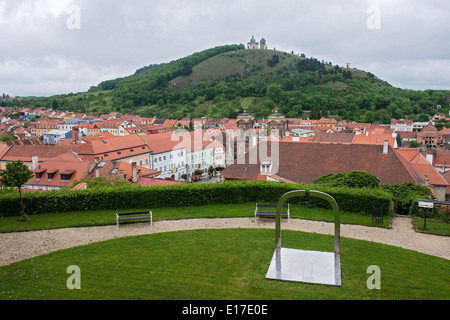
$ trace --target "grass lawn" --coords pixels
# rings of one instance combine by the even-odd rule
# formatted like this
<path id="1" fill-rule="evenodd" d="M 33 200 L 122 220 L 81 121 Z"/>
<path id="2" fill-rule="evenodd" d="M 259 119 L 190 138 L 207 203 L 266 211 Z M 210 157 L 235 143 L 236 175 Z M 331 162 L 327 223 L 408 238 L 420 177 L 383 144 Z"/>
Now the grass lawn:
<path id="1" fill-rule="evenodd" d="M 414 222 L 417 231 L 431 233 L 435 234 L 450 235 L 450 223 L 441 221 L 438 221 L 427 218 L 426 224 L 426 228 L 424 231 L 424 219 L 422 218 L 415 217 Z"/>
<path id="2" fill-rule="evenodd" d="M 450 289 L 448 273 L 450 264 L 448 260 L 378 243 L 341 238 L 341 251 L 342 287 L 268 280 L 265 277 L 274 250 L 275 238 L 273 230 L 257 229 L 224 229 L 219 230 L 201 230 L 161 233 L 116 239 L 63 250 L 16 263 L 0 268 L 0 300 L 77 300 L 82 299 L 119 300 L 169 300 L 266 300 L 270 299 L 285 300 L 303 300 L 310 299 L 325 300 L 370 299 L 391 300 L 417 299 L 450 300 Z M 333 251 L 333 236 L 284 230 L 283 235 L 283 247 L 322 251 Z M 66 285 L 68 278 L 67 268 L 73 265 L 80 267 L 81 290 L 69 290 Z M 381 274 L 381 289 L 368 290 L 366 283 L 370 275 L 366 269 L 372 265 L 379 266 Z"/>
<path id="3" fill-rule="evenodd" d="M 19 221 L 18 217 L 6 217 L 0 218 L 0 232 L 11 232 L 58 228 L 71 227 L 81 227 L 107 225 L 116 223 L 115 211 L 111 210 L 104 210 L 102 211 L 90 211 L 72 212 L 53 214 L 31 215 L 28 221 Z M 176 219 L 201 218 L 234 217 L 254 217 L 255 203 L 246 203 L 244 204 L 220 205 L 209 205 L 178 208 L 158 208 L 152 209 L 153 217 L 153 221 Z M 320 208 L 309 208 L 305 206 L 290 205 L 291 218 L 298 218 L 333 222 L 334 218 L 333 211 Z M 390 217 L 385 217 L 383 223 L 376 221 L 372 223 L 371 215 L 358 214 L 340 211 L 340 222 L 351 224 L 370 225 L 382 227 L 388 227 L 390 222 Z M 119 210 L 119 212 L 123 212 L 144 211 L 149 208 L 136 208 L 132 209 Z"/>

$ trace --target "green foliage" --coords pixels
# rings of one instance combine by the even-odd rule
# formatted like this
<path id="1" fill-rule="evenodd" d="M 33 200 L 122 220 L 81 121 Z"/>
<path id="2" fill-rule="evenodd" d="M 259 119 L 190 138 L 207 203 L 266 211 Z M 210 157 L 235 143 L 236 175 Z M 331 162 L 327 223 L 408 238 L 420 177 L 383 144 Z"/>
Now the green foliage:
<path id="1" fill-rule="evenodd" d="M 272 67 L 279 63 L 279 59 L 278 55 L 273 55 L 272 58 L 268 59 L 267 61 L 267 65 L 271 67 Z"/>
<path id="2" fill-rule="evenodd" d="M 418 212 L 418 208 L 417 203 L 413 200 L 420 199 L 429 199 L 433 197 L 433 195 L 430 189 L 424 186 L 419 185 L 412 182 L 406 182 L 402 184 L 392 185 L 382 185 L 381 188 L 388 191 L 392 193 L 394 200 L 396 208 L 396 212 L 402 214 L 407 214 L 416 215 Z"/>
<path id="3" fill-rule="evenodd" d="M 7 141 L 13 141 L 17 139 L 15 136 L 8 134 L 5 133 L 5 134 L 0 135 L 0 141 L 6 142 Z"/>
<path id="4" fill-rule="evenodd" d="M 317 179 L 312 183 L 333 186 L 338 186 L 354 188 L 361 188 L 365 187 L 372 188 L 377 188 L 380 181 L 377 177 L 367 172 L 363 171 L 351 171 L 353 172 L 344 173 L 330 174 Z"/>
<path id="5" fill-rule="evenodd" d="M 27 165 L 22 162 L 23 161 L 17 160 L 19 161 L 10 162 L 6 164 L 6 170 L 0 170 L 0 185 L 7 187 L 14 188 L 18 188 L 20 200 L 20 205 L 22 216 L 22 218 L 26 218 L 22 195 L 22 185 L 24 184 L 33 177 L 34 173 L 29 169 Z"/>
<path id="6" fill-rule="evenodd" d="M 385 212 L 389 212 L 391 196 L 388 192 L 378 189 L 362 188 L 358 189 L 343 187 L 339 188 L 333 187 L 286 184 L 274 182 L 248 181 L 229 181 L 224 183 L 212 184 L 204 183 L 146 187 L 137 185 L 117 187 L 96 188 L 72 191 L 64 190 L 24 194 L 24 200 L 28 214 L 35 214 L 65 212 L 85 210 L 98 210 L 134 208 L 146 207 L 150 208 L 165 207 L 180 207 L 210 204 L 231 204 L 253 202 L 271 202 L 276 203 L 284 193 L 294 190 L 317 190 L 333 195 L 341 210 L 352 212 L 371 214 L 372 206 L 380 206 L 385 208 Z M 3 209 L 0 216 L 13 216 L 18 214 L 18 199 L 16 194 L 5 194 L 0 196 L 0 205 Z M 295 203 L 303 203 L 321 207 L 328 207 L 328 203 L 320 199 L 306 197 L 291 200 Z"/>
<path id="7" fill-rule="evenodd" d="M 164 118 L 180 119 L 186 117 L 196 118 L 201 116 L 235 118 L 240 108 L 245 104 L 245 109 L 257 118 L 267 117 L 275 105 L 282 114 L 301 118 L 306 110 L 311 111 L 310 118 L 316 119 L 331 114 L 353 121 L 389 123 L 391 118 L 403 118 L 406 114 L 411 120 L 427 119 L 438 111 L 435 105 L 441 105 L 439 112 L 447 113 L 450 109 L 450 90 L 432 90 L 418 91 L 395 88 L 370 73 L 355 69 L 345 69 L 318 60 L 312 57 L 308 58 L 271 50 L 244 50 L 242 45 L 228 45 L 201 51 L 184 58 L 159 65 L 152 65 L 131 76 L 104 81 L 87 93 L 70 94 L 52 97 L 25 98 L 21 100 L 5 101 L 6 106 L 51 106 L 55 109 L 74 111 L 99 112 L 106 113 L 114 111 Z M 272 60 L 276 55 L 279 61 L 273 66 L 268 66 L 267 61 Z M 261 107 L 267 101 L 266 106 Z"/>
<path id="8" fill-rule="evenodd" d="M 14 187 L 21 188 L 27 181 L 33 177 L 33 171 L 30 170 L 27 165 L 25 165 L 22 161 L 18 160 L 19 161 L 10 162 L 6 164 L 6 170 L 0 170 L 0 184 L 6 187 Z"/>
<path id="9" fill-rule="evenodd" d="M 380 243 L 345 238 L 341 238 L 342 286 L 338 288 L 331 286 L 268 280 L 264 277 L 274 249 L 274 231 L 269 229 L 252 229 L 240 228 L 217 230 L 191 230 L 175 232 L 166 232 L 120 238 L 74 247 L 0 267 L 0 300 L 7 304 L 6 300 L 51 300 L 55 301 L 96 300 L 221 300 L 290 300 L 293 305 L 300 304 L 292 299 L 302 299 L 305 305 L 310 300 L 318 301 L 333 300 L 383 300 L 388 301 L 413 300 L 440 300 L 444 303 L 450 299 L 448 280 L 449 260 Z M 333 236 L 296 231 L 283 230 L 283 247 L 326 252 L 332 252 Z M 66 273 L 67 267 L 74 264 L 81 267 L 81 290 L 68 290 L 66 283 L 71 275 Z M 367 267 L 374 264 L 381 268 L 381 290 L 368 290 L 367 283 L 371 274 L 366 273 Z M 156 302 L 154 312 L 163 311 L 166 318 L 181 318 L 181 307 L 173 307 L 170 311 L 165 309 L 167 305 Z M 272 308 L 269 301 L 268 313 L 279 313 L 280 308 Z M 406 314 L 417 313 L 418 308 L 409 308 Z M 261 316 L 245 316 L 240 318 L 264 318 Z M 188 302 L 182 302 L 179 306 L 186 306 Z M 328 309 L 330 314 L 336 310 Z"/>
<path id="10" fill-rule="evenodd" d="M 88 177 L 79 181 L 75 180 L 72 186 L 73 188 L 77 185 L 82 182 L 87 183 L 87 188 L 101 188 L 115 186 L 117 187 L 120 186 L 132 185 L 132 183 L 128 181 L 116 177 L 113 179 L 108 179 L 105 177 Z"/>

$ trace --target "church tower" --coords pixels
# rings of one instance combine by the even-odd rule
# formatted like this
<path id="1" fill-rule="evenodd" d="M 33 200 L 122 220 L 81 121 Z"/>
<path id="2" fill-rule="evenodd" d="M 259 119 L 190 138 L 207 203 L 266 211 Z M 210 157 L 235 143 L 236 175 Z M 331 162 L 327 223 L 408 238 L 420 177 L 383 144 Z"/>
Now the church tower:
<path id="1" fill-rule="evenodd" d="M 285 135 L 285 123 L 286 125 L 285 117 L 281 114 L 274 112 L 276 113 L 272 114 L 268 117 L 267 126 L 267 134 L 269 137 L 272 133 L 280 139 L 284 139 L 283 138 Z"/>
<path id="2" fill-rule="evenodd" d="M 267 44 L 265 39 L 263 37 L 260 41 L 260 49 L 264 49 L 263 50 L 267 49 Z"/>

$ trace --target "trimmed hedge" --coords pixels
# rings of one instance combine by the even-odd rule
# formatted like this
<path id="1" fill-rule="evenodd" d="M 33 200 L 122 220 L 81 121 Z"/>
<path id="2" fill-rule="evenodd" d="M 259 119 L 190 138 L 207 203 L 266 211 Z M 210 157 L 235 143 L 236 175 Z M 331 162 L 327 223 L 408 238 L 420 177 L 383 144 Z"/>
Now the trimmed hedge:
<path id="1" fill-rule="evenodd" d="M 26 193 L 24 199 L 26 214 L 36 214 L 91 210 L 123 209 L 132 208 L 181 207 L 211 204 L 230 204 L 254 202 L 263 202 L 276 203 L 284 193 L 294 190 L 318 190 L 329 194 L 335 198 L 341 210 L 352 212 L 362 212 L 366 214 L 371 214 L 373 206 L 382 206 L 385 212 L 389 212 L 392 197 L 389 192 L 379 189 L 362 188 L 358 189 L 339 187 L 313 186 L 262 181 L 230 181 L 230 182 L 210 184 L 206 183 L 146 187 L 140 186 L 109 187 L 105 188 L 87 189 L 74 191 L 66 190 Z M 17 192 L 0 195 L 0 205 L 1 211 L 0 216 L 13 216 L 20 215 L 20 200 Z M 327 207 L 328 203 L 320 198 L 305 198 L 301 199 L 290 199 L 289 203 L 298 203 L 309 204 Z"/>

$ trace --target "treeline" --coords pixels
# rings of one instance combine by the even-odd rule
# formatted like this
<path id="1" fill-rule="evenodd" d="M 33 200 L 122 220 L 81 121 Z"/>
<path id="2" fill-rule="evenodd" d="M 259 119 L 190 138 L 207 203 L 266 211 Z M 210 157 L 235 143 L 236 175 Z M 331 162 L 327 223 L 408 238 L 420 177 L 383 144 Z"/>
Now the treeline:
<path id="1" fill-rule="evenodd" d="M 161 66 L 165 64 L 166 63 L 162 63 L 160 64 L 151 64 L 147 66 L 137 69 L 134 75 L 136 75 L 146 71 L 154 69 Z"/>

